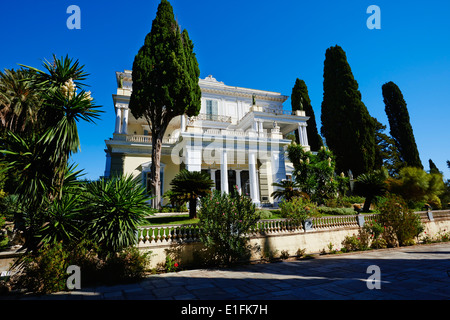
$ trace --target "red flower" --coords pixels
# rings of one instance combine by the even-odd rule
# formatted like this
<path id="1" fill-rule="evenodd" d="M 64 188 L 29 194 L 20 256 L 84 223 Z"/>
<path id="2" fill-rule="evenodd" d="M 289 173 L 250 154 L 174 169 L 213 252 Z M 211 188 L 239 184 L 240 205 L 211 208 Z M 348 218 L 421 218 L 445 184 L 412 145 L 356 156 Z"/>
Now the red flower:
<path id="1" fill-rule="evenodd" d="M 178 268 L 177 267 L 179 266 L 178 263 L 174 263 L 174 267 Z"/>

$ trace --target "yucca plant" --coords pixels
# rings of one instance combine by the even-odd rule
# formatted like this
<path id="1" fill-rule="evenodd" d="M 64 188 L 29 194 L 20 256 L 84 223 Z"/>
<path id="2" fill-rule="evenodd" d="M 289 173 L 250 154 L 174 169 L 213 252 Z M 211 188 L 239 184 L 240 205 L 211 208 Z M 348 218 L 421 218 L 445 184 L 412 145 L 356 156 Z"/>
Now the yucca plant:
<path id="1" fill-rule="evenodd" d="M 33 250 L 37 249 L 36 233 L 43 223 L 43 214 L 53 201 L 62 199 L 62 190 L 68 161 L 71 155 L 78 151 L 80 145 L 77 128 L 77 122 L 81 120 L 91 122 L 98 118 L 100 112 L 90 96 L 84 89 L 84 85 L 81 81 L 85 80 L 87 75 L 78 61 L 74 61 L 68 57 L 59 59 L 54 56 L 54 62 L 44 62 L 45 71 L 25 66 L 28 78 L 19 80 L 22 85 L 27 84 L 27 89 L 33 91 L 37 99 L 29 102 L 35 104 L 33 110 L 38 112 L 35 124 L 27 135 L 19 135 L 7 130 L 6 134 L 0 142 L 2 155 L 0 161 L 4 163 L 8 171 L 17 175 L 18 186 L 16 191 L 27 212 L 26 217 L 27 224 L 26 236 L 28 249 Z M 20 93 L 10 89 L 9 101 L 21 101 Z M 14 93 L 19 97 L 11 97 Z M 1 104 L 5 104 L 3 96 Z"/>
<path id="2" fill-rule="evenodd" d="M 70 165 L 64 177 L 64 183 L 61 197 L 52 202 L 48 203 L 47 208 L 42 214 L 42 218 L 45 222 L 41 227 L 38 234 L 41 244 L 49 243 L 54 244 L 60 242 L 66 247 L 82 239 L 83 235 L 83 226 L 82 215 L 85 205 L 82 198 L 84 191 L 84 186 L 85 182 L 79 179 L 83 170 L 76 171 L 76 165 Z"/>
<path id="3" fill-rule="evenodd" d="M 171 183 L 173 193 L 180 201 L 189 202 L 189 217 L 192 219 L 197 217 L 197 213 L 196 209 L 197 203 L 197 199 L 205 196 L 211 193 L 211 188 L 213 187 L 214 183 L 210 178 L 208 174 L 200 172 L 191 172 L 187 170 L 182 170 L 175 176 Z"/>
<path id="4" fill-rule="evenodd" d="M 83 219 L 85 222 L 84 230 L 88 239 L 98 244 L 103 254 L 108 255 L 112 253 L 117 252 L 136 243 L 136 232 L 138 227 L 142 222 L 144 217 L 150 213 L 150 208 L 147 201 L 150 200 L 142 184 L 131 176 L 119 176 L 108 179 L 102 179 L 95 181 L 86 184 L 83 202 L 85 206 Z"/>

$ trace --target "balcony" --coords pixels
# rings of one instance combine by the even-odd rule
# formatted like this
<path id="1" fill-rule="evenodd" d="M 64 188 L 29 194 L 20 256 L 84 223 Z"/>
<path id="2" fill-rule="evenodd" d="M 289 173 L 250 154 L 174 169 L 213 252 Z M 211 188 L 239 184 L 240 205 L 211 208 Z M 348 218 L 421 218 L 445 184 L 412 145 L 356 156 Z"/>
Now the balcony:
<path id="1" fill-rule="evenodd" d="M 191 117 L 190 120 L 192 122 L 199 120 L 208 121 L 213 121 L 220 122 L 231 123 L 232 122 L 232 118 L 229 116 L 220 115 L 210 114 L 200 114 L 197 116 Z"/>
<path id="2" fill-rule="evenodd" d="M 131 143 L 150 144 L 151 146 L 152 141 L 152 137 L 148 135 L 135 135 L 117 134 L 113 134 L 114 140 L 129 142 Z M 162 143 L 172 145 L 178 142 L 178 138 L 163 138 Z"/>

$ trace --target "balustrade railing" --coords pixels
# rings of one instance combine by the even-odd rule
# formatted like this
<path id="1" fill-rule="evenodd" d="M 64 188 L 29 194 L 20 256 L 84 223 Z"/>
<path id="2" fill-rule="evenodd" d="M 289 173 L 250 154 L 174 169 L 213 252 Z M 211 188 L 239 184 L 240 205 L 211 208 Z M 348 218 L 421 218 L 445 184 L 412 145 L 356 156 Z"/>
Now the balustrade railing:
<path id="1" fill-rule="evenodd" d="M 171 225 L 149 226 L 140 227 L 137 232 L 138 246 L 152 246 L 200 241 L 200 229 L 198 225 L 193 224 L 187 225 Z M 302 225 L 287 219 L 272 219 L 270 220 L 259 220 L 256 224 L 250 231 L 248 235 L 251 236 L 278 235 L 298 233 L 305 231 Z M 312 230 L 315 231 L 360 227 L 357 215 L 349 215 L 347 216 L 328 216 L 312 218 Z M 450 210 L 444 210 L 440 211 L 432 211 L 435 220 L 443 220 L 450 219 Z M 374 223 L 377 218 L 377 214 L 362 215 L 364 218 L 364 224 Z M 420 215 L 423 220 L 429 220 L 426 211 L 415 213 Z"/>
<path id="2" fill-rule="evenodd" d="M 146 135 L 134 135 L 118 134 L 114 134 L 114 139 L 116 140 L 130 142 L 140 143 L 147 144 L 151 144 L 152 142 L 152 136 Z M 162 143 L 165 144 L 174 144 L 179 140 L 176 138 L 163 138 Z"/>

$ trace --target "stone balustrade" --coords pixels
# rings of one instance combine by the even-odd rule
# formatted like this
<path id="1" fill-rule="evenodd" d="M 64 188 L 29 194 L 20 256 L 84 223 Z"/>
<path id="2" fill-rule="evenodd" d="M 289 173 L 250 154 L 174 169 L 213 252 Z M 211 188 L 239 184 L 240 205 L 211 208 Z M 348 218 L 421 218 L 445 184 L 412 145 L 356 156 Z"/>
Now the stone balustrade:
<path id="1" fill-rule="evenodd" d="M 200 241 L 199 235 L 201 231 L 198 225 L 194 224 L 186 225 L 173 225 L 151 226 L 140 227 L 137 233 L 138 243 L 139 247 L 166 245 L 174 243 L 187 243 Z M 366 223 L 372 223 L 376 220 L 377 214 L 368 214 L 366 215 L 326 216 L 312 218 L 312 226 L 310 230 L 306 230 L 308 232 L 321 231 L 360 227 Z M 269 220 L 259 220 L 249 234 L 250 237 L 263 237 L 269 235 L 283 235 L 299 233 L 303 233 L 306 231 L 303 226 L 286 219 L 273 219 Z M 437 220 L 450 220 L 450 210 L 445 210 L 441 211 L 433 211 L 432 219 Z M 426 211 L 415 212 L 420 215 L 423 221 L 432 220 Z"/>

